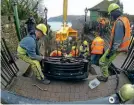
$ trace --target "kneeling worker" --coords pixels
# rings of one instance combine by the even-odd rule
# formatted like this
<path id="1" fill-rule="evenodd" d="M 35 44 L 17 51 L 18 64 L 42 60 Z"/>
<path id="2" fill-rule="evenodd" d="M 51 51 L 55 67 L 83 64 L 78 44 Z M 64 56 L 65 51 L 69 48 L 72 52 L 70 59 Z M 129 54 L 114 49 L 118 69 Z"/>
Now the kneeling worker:
<path id="1" fill-rule="evenodd" d="M 45 78 L 43 73 L 41 69 L 40 61 L 46 58 L 43 56 L 39 56 L 38 51 L 37 53 L 38 49 L 37 44 L 37 40 L 41 39 L 44 35 L 46 35 L 47 28 L 44 24 L 40 24 L 36 26 L 35 34 L 32 34 L 27 36 L 21 40 L 18 46 L 17 53 L 19 58 L 28 63 L 31 65 L 31 69 L 33 70 L 34 74 L 38 80 L 45 84 L 49 84 L 50 82 L 51 81 Z"/>
<path id="2" fill-rule="evenodd" d="M 98 34 L 95 39 L 93 41 L 91 47 L 91 60 L 92 64 L 98 65 L 99 64 L 99 60 L 103 53 L 104 49 L 104 41 Z"/>
<path id="3" fill-rule="evenodd" d="M 79 51 L 80 49 L 80 57 L 84 58 L 88 56 L 89 54 L 89 46 L 87 41 L 85 40 L 80 47 Z"/>
<path id="4" fill-rule="evenodd" d="M 62 56 L 62 52 L 60 51 L 55 50 L 51 52 L 50 55 L 51 57 Z"/>
<path id="5" fill-rule="evenodd" d="M 70 53 L 69 52 L 69 57 L 73 57 L 78 56 L 78 48 L 77 50 L 76 46 L 72 46 L 72 49 Z"/>

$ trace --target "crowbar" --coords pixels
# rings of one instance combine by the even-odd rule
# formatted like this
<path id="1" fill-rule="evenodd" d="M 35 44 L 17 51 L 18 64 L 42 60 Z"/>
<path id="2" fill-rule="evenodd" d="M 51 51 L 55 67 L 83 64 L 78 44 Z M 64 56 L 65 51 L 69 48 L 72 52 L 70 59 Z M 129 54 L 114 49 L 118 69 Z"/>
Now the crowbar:
<path id="1" fill-rule="evenodd" d="M 32 86 L 36 86 L 38 88 L 43 91 L 47 91 L 47 89 L 43 89 L 37 85 L 36 84 L 32 84 Z"/>

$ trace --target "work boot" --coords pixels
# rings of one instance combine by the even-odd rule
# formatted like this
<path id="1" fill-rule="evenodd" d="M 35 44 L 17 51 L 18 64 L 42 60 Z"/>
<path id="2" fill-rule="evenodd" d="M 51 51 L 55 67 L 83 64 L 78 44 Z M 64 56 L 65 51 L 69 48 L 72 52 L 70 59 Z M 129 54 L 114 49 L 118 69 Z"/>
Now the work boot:
<path id="1" fill-rule="evenodd" d="M 50 84 L 50 80 L 49 80 L 45 78 L 42 80 L 41 79 L 41 83 L 45 84 L 47 84 L 45 85 Z"/>
<path id="2" fill-rule="evenodd" d="M 108 78 L 109 77 L 99 76 L 96 78 L 100 81 L 107 82 Z"/>

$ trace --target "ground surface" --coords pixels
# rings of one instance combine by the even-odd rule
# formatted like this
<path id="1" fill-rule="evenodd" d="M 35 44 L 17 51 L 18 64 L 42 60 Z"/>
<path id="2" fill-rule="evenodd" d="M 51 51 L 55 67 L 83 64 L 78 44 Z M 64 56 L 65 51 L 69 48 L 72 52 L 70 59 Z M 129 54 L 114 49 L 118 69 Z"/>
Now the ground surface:
<path id="1" fill-rule="evenodd" d="M 45 85 L 40 83 L 33 78 L 18 76 L 15 80 L 13 84 L 9 89 L 9 91 L 11 91 L 23 96 L 44 100 L 61 101 L 59 102 L 67 101 L 65 102 L 72 101 L 82 101 L 86 100 L 93 99 L 100 97 L 108 96 L 114 93 L 115 93 L 116 83 L 117 83 L 115 75 L 109 77 L 109 78 L 108 82 L 104 83 L 103 82 L 96 88 L 92 90 L 93 89 L 90 89 L 88 85 L 90 80 L 93 80 L 97 75 L 93 75 L 89 74 L 89 76 L 87 80 L 79 81 L 80 82 L 72 81 L 59 81 L 53 80 L 50 85 Z M 126 54 L 121 54 L 116 58 L 113 63 L 118 67 L 122 67 L 121 66 L 126 56 L 124 55 Z M 119 80 L 120 80 L 118 89 L 119 88 L 126 83 L 129 83 L 129 81 L 125 75 L 123 74 L 119 74 Z M 34 86 L 32 86 L 32 84 L 36 84 L 42 88 L 43 89 L 47 89 L 47 91 L 43 91 L 38 88 Z M 97 74 L 101 73 L 100 72 L 99 69 L 100 71 L 99 67 L 95 66 L 91 66 L 99 72 Z"/>
<path id="2" fill-rule="evenodd" d="M 109 78 L 108 82 L 104 83 L 102 83 L 96 88 L 92 90 L 88 86 L 89 81 L 95 78 L 95 76 L 93 76 L 89 75 L 89 78 L 86 80 L 80 81 L 78 82 L 74 81 L 70 82 L 64 81 L 52 81 L 51 84 L 47 85 L 42 84 L 38 82 L 31 78 L 21 77 L 23 76 L 16 78 L 16 79 L 14 83 L 9 90 L 10 91 L 14 92 L 20 95 L 28 97 L 33 98 L 44 100 L 61 101 L 59 102 L 67 101 L 65 102 L 72 101 L 82 101 L 86 100 L 93 99 L 100 97 L 108 96 L 114 93 L 115 93 L 116 81 L 116 76 L 114 75 L 110 77 Z M 120 74 L 120 82 L 119 87 L 126 83 L 129 83 L 128 79 L 126 78 L 124 74 Z M 36 84 L 39 86 L 43 89 L 47 89 L 47 91 L 43 91 L 34 86 L 32 86 L 32 84 Z"/>
<path id="3" fill-rule="evenodd" d="M 37 81 L 33 78 L 18 76 L 15 80 L 11 87 L 10 86 L 9 91 L 11 91 L 20 95 L 27 97 L 39 99 L 44 100 L 57 101 L 62 102 L 77 101 L 81 101 L 103 97 L 108 96 L 114 93 L 115 93 L 116 83 L 117 83 L 115 75 L 109 77 L 109 80 L 105 83 L 101 82 L 101 83 L 98 87 L 94 89 L 90 89 L 88 85 L 90 80 L 92 80 L 98 75 L 93 75 L 89 74 L 89 76 L 87 80 L 79 81 L 80 82 L 72 81 L 57 81 L 55 80 L 51 81 L 51 84 L 47 85 L 42 84 Z M 113 63 L 114 63 L 116 67 L 120 68 L 124 61 L 126 57 L 126 54 L 122 53 L 115 59 Z M 125 75 L 121 73 L 120 75 L 119 73 L 119 84 L 118 88 L 119 88 L 126 83 L 129 83 L 129 81 Z M 36 84 L 42 88 L 43 89 L 47 89 L 47 91 L 43 91 L 38 88 L 34 86 L 32 86 L 32 84 Z M 93 66 L 94 68 L 98 73 L 98 74 L 100 73 L 99 69 L 100 71 L 99 67 Z M 24 69 L 22 63 L 21 64 L 22 70 Z"/>

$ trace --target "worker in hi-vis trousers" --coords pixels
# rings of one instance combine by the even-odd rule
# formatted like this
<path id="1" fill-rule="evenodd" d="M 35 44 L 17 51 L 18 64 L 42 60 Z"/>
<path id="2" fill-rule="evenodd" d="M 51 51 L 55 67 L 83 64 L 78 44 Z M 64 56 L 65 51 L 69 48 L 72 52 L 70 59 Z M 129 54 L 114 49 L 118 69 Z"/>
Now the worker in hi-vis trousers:
<path id="1" fill-rule="evenodd" d="M 121 16 L 122 14 L 120 10 L 119 4 L 118 6 L 116 3 L 112 3 L 108 8 L 108 11 L 112 19 L 115 21 L 112 29 L 111 35 L 111 39 L 109 48 L 100 59 L 99 62 L 99 64 L 101 68 L 103 76 L 96 77 L 98 78 L 98 80 L 106 82 L 107 81 L 109 76 L 108 69 L 110 65 L 112 62 L 120 52 L 124 52 L 128 51 L 128 49 L 130 42 L 130 23 L 127 17 L 123 16 Z"/>
<path id="2" fill-rule="evenodd" d="M 34 74 L 38 80 L 45 84 L 49 84 L 50 82 L 51 81 L 45 78 L 43 73 L 41 69 L 40 61 L 46 58 L 44 56 L 40 56 L 38 52 L 37 40 L 41 39 L 44 35 L 46 35 L 47 28 L 44 24 L 40 24 L 36 26 L 35 34 L 31 34 L 26 36 L 26 37 L 21 40 L 18 46 L 17 53 L 19 58 L 26 62 L 30 64 L 31 68 L 32 69 Z"/>

